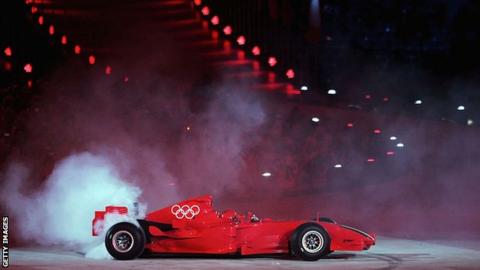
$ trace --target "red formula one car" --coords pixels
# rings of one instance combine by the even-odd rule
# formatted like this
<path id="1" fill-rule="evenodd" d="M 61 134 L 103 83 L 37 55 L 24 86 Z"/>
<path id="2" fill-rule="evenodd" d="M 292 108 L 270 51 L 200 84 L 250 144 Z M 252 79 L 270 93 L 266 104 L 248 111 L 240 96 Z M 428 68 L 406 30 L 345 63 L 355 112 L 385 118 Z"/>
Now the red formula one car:
<path id="1" fill-rule="evenodd" d="M 122 260 L 133 259 L 141 255 L 144 251 L 161 254 L 231 254 L 244 255 L 267 254 L 290 254 L 305 260 L 316 260 L 334 251 L 340 250 L 347 251 L 358 251 L 365 250 L 375 244 L 375 236 L 351 227 L 340 225 L 328 218 L 319 218 L 313 220 L 275 221 L 267 218 L 261 219 L 249 212 L 245 215 L 241 215 L 231 209 L 220 213 L 214 210 L 212 206 L 212 196 L 205 196 L 187 200 L 147 214 L 145 219 L 138 220 L 138 225 L 128 222 L 117 223 L 108 229 L 105 236 L 105 244 L 108 251 L 114 258 Z M 108 213 L 127 215 L 129 210 L 125 207 L 109 206 L 103 211 L 96 211 L 93 223 L 93 236 L 101 235 L 102 229 L 100 225 Z"/>

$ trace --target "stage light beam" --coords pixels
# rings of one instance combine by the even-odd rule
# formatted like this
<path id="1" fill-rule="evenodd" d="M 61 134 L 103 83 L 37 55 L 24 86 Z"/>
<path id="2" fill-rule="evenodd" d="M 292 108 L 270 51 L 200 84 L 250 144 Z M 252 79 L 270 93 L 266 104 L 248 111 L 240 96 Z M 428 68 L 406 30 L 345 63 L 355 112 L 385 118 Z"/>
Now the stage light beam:
<path id="1" fill-rule="evenodd" d="M 33 69 L 33 68 L 32 64 L 28 63 L 24 65 L 24 71 L 27 73 L 32 73 Z"/>
<path id="2" fill-rule="evenodd" d="M 12 56 L 12 49 L 10 47 L 6 47 L 4 50 L 4 52 L 5 56 L 10 57 Z"/>
<path id="3" fill-rule="evenodd" d="M 236 41 L 237 41 L 237 44 L 241 46 L 245 45 L 246 41 L 246 38 L 242 35 L 238 37 Z"/>
<path id="4" fill-rule="evenodd" d="M 216 25 L 215 26 L 219 24 L 220 22 L 220 20 L 218 16 L 216 15 L 212 17 L 210 21 L 211 21 L 212 25 Z"/>
<path id="5" fill-rule="evenodd" d="M 295 73 L 293 69 L 288 69 L 285 74 L 288 79 L 293 79 L 295 77 Z"/>
<path id="6" fill-rule="evenodd" d="M 231 35 L 233 30 L 232 31 L 232 27 L 228 25 L 224 27 L 223 30 L 224 34 L 227 36 Z"/>
<path id="7" fill-rule="evenodd" d="M 269 57 L 268 59 L 268 63 L 270 67 L 274 67 L 277 63 L 277 59 L 274 57 Z"/>
<path id="8" fill-rule="evenodd" d="M 259 56 L 261 54 L 261 50 L 259 46 L 254 46 L 252 49 L 252 54 L 256 56 Z"/>

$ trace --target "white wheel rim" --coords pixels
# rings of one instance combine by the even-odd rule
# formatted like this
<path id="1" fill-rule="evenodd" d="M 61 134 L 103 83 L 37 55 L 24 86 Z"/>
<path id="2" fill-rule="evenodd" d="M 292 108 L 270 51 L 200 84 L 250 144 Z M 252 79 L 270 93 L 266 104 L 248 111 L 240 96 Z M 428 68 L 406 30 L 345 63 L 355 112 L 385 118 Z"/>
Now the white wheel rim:
<path id="1" fill-rule="evenodd" d="M 324 239 L 320 232 L 312 230 L 305 233 L 302 238 L 302 248 L 309 253 L 316 253 L 320 251 L 323 248 L 324 244 Z"/>
<path id="2" fill-rule="evenodd" d="M 135 241 L 133 236 L 130 232 L 125 230 L 122 230 L 115 233 L 112 238 L 112 245 L 114 249 L 118 252 L 122 253 L 126 253 L 130 251 L 133 247 Z"/>

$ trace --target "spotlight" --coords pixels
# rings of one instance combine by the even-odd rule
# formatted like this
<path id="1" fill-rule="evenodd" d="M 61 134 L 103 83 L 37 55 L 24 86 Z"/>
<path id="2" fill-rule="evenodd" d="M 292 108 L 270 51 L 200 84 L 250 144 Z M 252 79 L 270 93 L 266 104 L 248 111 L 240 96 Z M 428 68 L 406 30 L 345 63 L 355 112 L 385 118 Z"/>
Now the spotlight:
<path id="1" fill-rule="evenodd" d="M 261 54 L 261 50 L 259 46 L 254 46 L 252 49 L 252 54 L 256 56 L 260 55 Z"/>
<path id="2" fill-rule="evenodd" d="M 269 57 L 268 60 L 268 64 L 272 67 L 274 67 L 277 63 L 277 59 L 274 57 Z"/>
<path id="3" fill-rule="evenodd" d="M 24 67 L 24 71 L 27 73 L 31 73 L 33 70 L 33 66 L 29 63 L 27 63 Z"/>
<path id="4" fill-rule="evenodd" d="M 270 177 L 272 174 L 269 172 L 265 172 L 261 174 L 263 177 Z"/>
<path id="5" fill-rule="evenodd" d="M 372 132 L 375 134 L 381 134 L 381 130 L 380 129 L 376 129 Z"/>
<path id="6" fill-rule="evenodd" d="M 368 157 L 367 162 L 372 163 L 376 161 L 375 158 L 369 158 Z"/>
<path id="7" fill-rule="evenodd" d="M 6 47 L 4 50 L 4 54 L 8 57 L 11 57 L 12 55 L 12 49 L 10 47 Z"/>
<path id="8" fill-rule="evenodd" d="M 124 76 L 123 80 L 125 84 L 126 83 L 129 81 L 129 77 L 128 76 Z"/>
<path id="9" fill-rule="evenodd" d="M 208 6 L 206 6 L 201 9 L 201 13 L 205 16 L 208 16 L 210 14 L 210 10 Z"/>
<path id="10" fill-rule="evenodd" d="M 112 73 L 112 69 L 111 66 L 107 65 L 105 69 L 105 73 L 106 75 L 110 75 Z"/>
<path id="11" fill-rule="evenodd" d="M 464 111 L 465 110 L 465 106 L 461 105 L 457 107 L 457 110 L 460 111 Z"/>
<path id="12" fill-rule="evenodd" d="M 468 119 L 467 121 L 467 125 L 470 126 L 474 124 L 474 121 L 472 119 Z"/>
<path id="13" fill-rule="evenodd" d="M 43 25 L 44 23 L 44 17 L 43 16 L 39 16 L 38 19 L 38 23 L 39 25 Z"/>
<path id="14" fill-rule="evenodd" d="M 50 25 L 49 28 L 49 33 L 50 35 L 54 35 L 55 31 L 55 29 L 54 25 Z"/>
<path id="15" fill-rule="evenodd" d="M 311 121 L 317 123 L 321 120 L 317 117 L 312 117 Z"/>
<path id="16" fill-rule="evenodd" d="M 33 6 L 31 8 L 31 13 L 33 14 L 37 13 L 38 9 L 37 7 Z"/>
<path id="17" fill-rule="evenodd" d="M 419 99 L 420 100 L 416 100 L 415 103 L 416 105 L 420 105 L 424 102 L 423 101 Z"/>
<path id="18" fill-rule="evenodd" d="M 62 35 L 61 40 L 61 44 L 66 45 L 68 43 L 67 36 L 66 35 Z"/>
<path id="19" fill-rule="evenodd" d="M 232 27 L 228 25 L 224 27 L 223 30 L 224 34 L 227 35 L 227 36 L 232 34 Z"/>
<path id="20" fill-rule="evenodd" d="M 32 80 L 28 80 L 27 82 L 27 86 L 28 88 L 32 88 L 33 86 L 33 81 Z"/>
<path id="21" fill-rule="evenodd" d="M 371 95 L 370 94 L 366 94 L 365 97 L 365 99 L 369 100 L 370 98 L 371 100 Z"/>
<path id="22" fill-rule="evenodd" d="M 338 164 L 334 165 L 334 168 L 342 168 L 343 167 L 342 164 Z"/>
<path id="23" fill-rule="evenodd" d="M 190 126 L 186 126 L 186 131 L 190 131 L 191 129 L 191 127 Z"/>
<path id="24" fill-rule="evenodd" d="M 237 40 L 237 44 L 241 46 L 245 45 L 246 41 L 246 38 L 242 35 L 238 37 Z"/>
<path id="25" fill-rule="evenodd" d="M 353 128 L 354 126 L 355 125 L 351 122 L 349 122 L 345 125 L 349 128 Z"/>
<path id="26" fill-rule="evenodd" d="M 383 100 L 384 102 L 388 102 L 389 101 L 389 97 L 384 97 Z"/>
<path id="27" fill-rule="evenodd" d="M 94 65 L 96 61 L 96 60 L 95 56 L 91 55 L 88 57 L 88 60 L 89 64 Z"/>
<path id="28" fill-rule="evenodd" d="M 293 79 L 295 77 L 295 73 L 293 69 L 288 69 L 286 73 L 287 78 L 289 79 Z"/>
<path id="29" fill-rule="evenodd" d="M 219 17 L 216 15 L 212 17 L 210 21 L 211 21 L 212 25 L 218 25 L 220 22 Z"/>
<path id="30" fill-rule="evenodd" d="M 402 143 L 397 143 L 396 147 L 397 146 L 399 148 L 403 148 L 404 146 L 404 144 Z"/>
<path id="31" fill-rule="evenodd" d="M 299 88 L 303 91 L 308 91 L 308 86 L 304 86 L 306 85 L 300 87 L 302 88 Z"/>
<path id="32" fill-rule="evenodd" d="M 330 95 L 335 95 L 337 93 L 335 89 L 330 89 L 326 92 Z"/>
<path id="33" fill-rule="evenodd" d="M 200 0 L 194 0 L 194 4 L 197 6 L 200 6 L 202 3 L 202 1 Z"/>
<path id="34" fill-rule="evenodd" d="M 393 141 L 397 140 L 397 137 L 396 136 L 392 136 L 389 138 L 392 142 Z"/>
<path id="35" fill-rule="evenodd" d="M 81 49 L 80 45 L 75 45 L 74 48 L 74 53 L 78 55 L 79 54 L 81 53 Z"/>
<path id="36" fill-rule="evenodd" d="M 393 151 L 390 151 L 386 152 L 386 155 L 389 156 L 394 156 L 395 154 L 395 152 Z"/>

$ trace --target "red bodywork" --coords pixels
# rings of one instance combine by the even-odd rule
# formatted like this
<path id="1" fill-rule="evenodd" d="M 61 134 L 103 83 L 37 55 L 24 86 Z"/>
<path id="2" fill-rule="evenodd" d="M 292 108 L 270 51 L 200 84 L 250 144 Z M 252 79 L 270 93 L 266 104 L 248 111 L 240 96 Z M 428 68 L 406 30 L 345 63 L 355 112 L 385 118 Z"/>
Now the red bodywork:
<path id="1" fill-rule="evenodd" d="M 212 196 L 205 196 L 197 198 L 190 199 L 150 213 L 142 220 L 138 220 L 144 230 L 147 237 L 147 243 L 145 249 L 154 253 L 205 254 L 239 254 L 243 255 L 262 254 L 289 254 L 289 243 L 290 237 L 297 227 L 305 223 L 317 223 L 326 230 L 330 237 L 330 251 L 342 250 L 347 251 L 358 251 L 365 250 L 375 244 L 375 236 L 350 227 L 328 222 L 304 220 L 282 221 L 276 221 L 266 218 L 259 220 L 252 221 L 253 214 L 241 215 L 230 209 L 221 213 L 214 210 L 212 206 Z M 107 207 L 105 211 L 96 211 L 93 223 L 94 230 L 92 235 L 97 235 L 102 232 L 97 228 L 96 223 L 102 220 L 107 212 L 128 214 L 125 207 Z"/>

